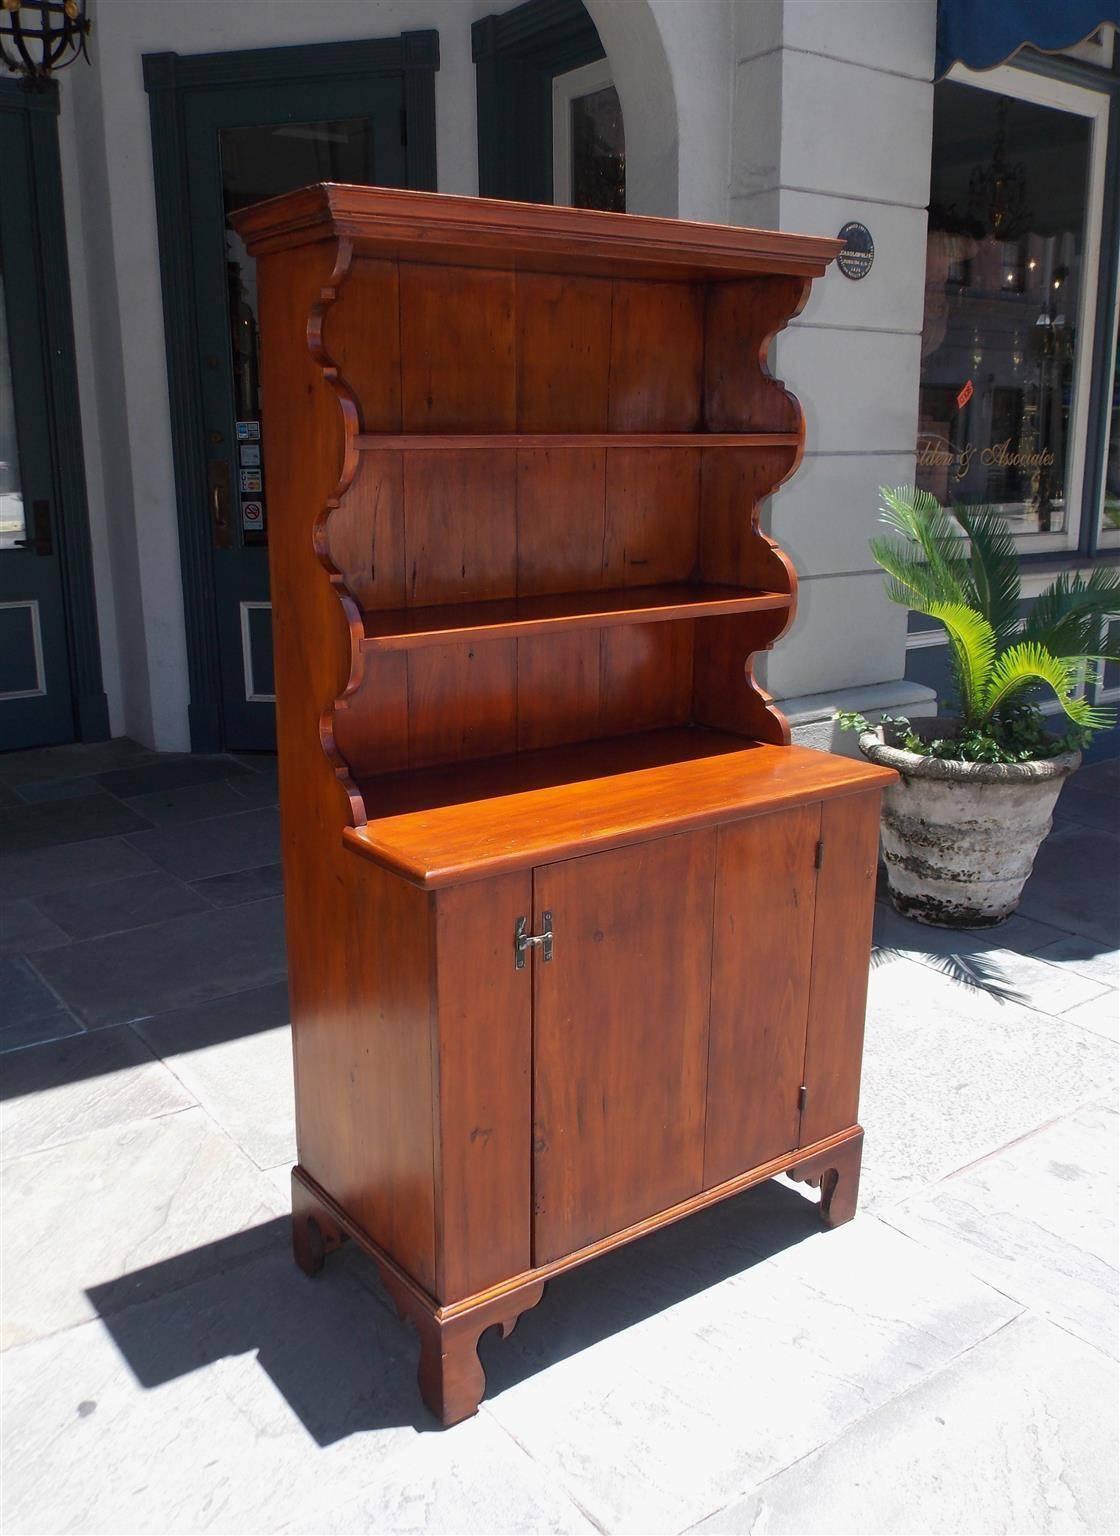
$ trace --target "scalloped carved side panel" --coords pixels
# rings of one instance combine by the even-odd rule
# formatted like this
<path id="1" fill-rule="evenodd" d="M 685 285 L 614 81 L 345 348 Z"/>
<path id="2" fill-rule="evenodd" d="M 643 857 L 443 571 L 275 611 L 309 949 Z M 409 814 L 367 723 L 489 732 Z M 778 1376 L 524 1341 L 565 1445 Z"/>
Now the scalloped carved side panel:
<path id="1" fill-rule="evenodd" d="M 790 743 L 788 724 L 754 677 L 754 654 L 768 649 L 786 632 L 795 614 L 797 579 L 791 561 L 759 528 L 761 501 L 791 475 L 800 457 L 800 448 L 788 447 L 749 455 L 726 449 L 705 449 L 702 479 L 700 539 L 700 568 L 704 580 L 789 592 L 794 600 L 787 611 L 728 617 L 698 626 L 694 679 L 694 717 L 699 723 L 748 735 L 777 746 Z"/>
<path id="2" fill-rule="evenodd" d="M 360 430 L 368 432 L 394 432 L 402 430 L 401 341 L 399 314 L 400 279 L 398 262 L 355 255 L 336 300 L 324 319 L 324 344 L 354 397 Z"/>
<path id="3" fill-rule="evenodd" d="M 800 402 L 768 370 L 767 355 L 771 339 L 804 307 L 810 291 L 811 279 L 795 277 L 759 277 L 738 282 L 715 284 L 709 289 L 706 316 L 705 381 L 705 425 L 709 431 L 804 431 Z"/>

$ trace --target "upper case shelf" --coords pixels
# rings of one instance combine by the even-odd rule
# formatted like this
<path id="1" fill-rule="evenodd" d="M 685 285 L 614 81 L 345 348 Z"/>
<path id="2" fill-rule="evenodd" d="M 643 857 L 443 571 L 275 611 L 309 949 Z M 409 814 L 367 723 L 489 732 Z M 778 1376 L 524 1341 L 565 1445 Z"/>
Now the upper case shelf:
<path id="1" fill-rule="evenodd" d="M 735 433 L 698 431 L 685 433 L 653 432 L 544 433 L 517 432 L 358 434 L 355 440 L 358 450 L 446 450 L 512 448 L 628 448 L 639 447 L 689 449 L 719 448 L 762 449 L 780 447 L 799 448 L 802 436 L 796 432 L 745 432 Z"/>
<path id="2" fill-rule="evenodd" d="M 365 633 L 360 646 L 365 651 L 397 651 L 459 641 L 561 632 L 574 629 L 708 617 L 746 612 L 788 609 L 792 600 L 789 593 L 696 583 L 670 584 L 402 609 L 369 611 L 363 615 Z"/>

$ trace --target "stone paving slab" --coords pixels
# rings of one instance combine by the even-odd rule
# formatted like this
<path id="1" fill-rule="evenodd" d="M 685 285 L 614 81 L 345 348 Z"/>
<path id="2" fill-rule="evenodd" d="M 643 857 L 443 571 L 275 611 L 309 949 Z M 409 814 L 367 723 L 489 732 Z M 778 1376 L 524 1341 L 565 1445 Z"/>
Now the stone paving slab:
<path id="1" fill-rule="evenodd" d="M 0 1197 L 5 1211 L 19 1211 L 19 1222 L 6 1222 L 0 1262 L 3 1285 L 3 1347 L 39 1338 L 88 1320 L 98 1310 L 88 1295 L 90 1288 L 128 1277 L 159 1260 L 177 1259 L 177 1283 L 182 1285 L 226 1261 L 220 1240 L 247 1230 L 250 1249 L 260 1224 L 273 1218 L 283 1209 L 275 1188 L 200 1109 L 192 1108 L 135 1124 L 99 1130 L 65 1144 L 7 1162 L 0 1171 Z M 143 1276 L 123 1281 L 114 1292 L 113 1306 L 124 1307 L 145 1298 Z"/>
<path id="2" fill-rule="evenodd" d="M 150 871 L 154 868 L 152 861 L 128 845 L 121 837 L 111 837 L 74 844 L 0 856 L 0 899 L 29 899 L 55 891 Z"/>
<path id="3" fill-rule="evenodd" d="M 19 955 L 0 956 L 0 998 L 3 1002 L 3 1009 L 0 1013 L 0 1053 L 16 1050 L 80 1032 L 82 1026 L 54 992 L 36 972 L 29 960 Z"/>
<path id="4" fill-rule="evenodd" d="M 493 1353 L 491 1413 L 605 1531 L 656 1532 L 682 1530 L 945 1365 L 1020 1313 L 1017 1304 L 868 1215 L 848 1227 L 816 1236 L 756 1263 L 710 1292 L 700 1292 L 668 1310 L 502 1388 L 517 1357 L 532 1353 L 555 1327 L 568 1290 L 580 1310 L 592 1305 L 595 1277 L 554 1281 L 544 1302 L 522 1319 L 513 1337 Z"/>
<path id="5" fill-rule="evenodd" d="M 24 783 L 91 775 L 123 766 L 160 760 L 160 755 L 126 737 L 118 737 L 101 743 L 73 744 L 0 754 L 0 780 L 18 789 Z"/>
<path id="6" fill-rule="evenodd" d="M 995 929 L 951 930 L 922 924 L 896 913 L 885 898 L 876 903 L 874 923 L 874 943 L 892 954 L 941 956 L 959 953 L 972 954 L 996 947 L 1023 953 L 1033 952 L 1066 936 L 1063 930 L 1052 925 L 1017 913 Z"/>
<path id="7" fill-rule="evenodd" d="M 1108 976 L 1108 965 L 1085 968 L 1049 958 L 1056 947 L 1054 935 L 1060 931 L 1019 916 L 993 930 L 952 931 L 926 926 L 901 916 L 883 902 L 876 908 L 874 965 L 876 969 L 902 958 L 925 964 L 969 988 L 982 989 L 1002 1000 L 1020 1003 L 1047 1013 L 1062 1013 L 1116 986 L 1120 978 Z M 1082 942 L 1100 951 L 1100 941 L 1087 940 Z"/>
<path id="8" fill-rule="evenodd" d="M 207 903 L 188 886 L 159 870 L 85 887 L 58 892 L 37 898 L 37 906 L 72 939 L 79 940 L 151 925 L 206 909 Z"/>
<path id="9" fill-rule="evenodd" d="M 290 1168 L 296 1158 L 291 1030 L 285 1026 L 207 1045 L 190 1013 L 152 1019 L 136 1026 L 138 1032 L 184 1087 L 212 1116 L 261 1170 L 285 1164 Z"/>
<path id="10" fill-rule="evenodd" d="M 76 842 L 132 832 L 142 832 L 152 824 L 109 793 L 99 792 L 86 796 L 65 798 L 48 803 L 23 806 L 0 811 L 0 854 L 11 855 Z"/>
<path id="11" fill-rule="evenodd" d="M 225 779 L 217 779 L 204 782 L 164 788 L 127 797 L 126 804 L 151 824 L 159 826 L 184 824 L 224 814 L 233 814 L 245 809 L 243 799 Z"/>
<path id="12" fill-rule="evenodd" d="M 131 1533 L 389 1530 L 580 1531 L 594 1528 L 486 1413 L 446 1435 L 420 1409 L 414 1392 L 416 1339 L 338 1268 L 311 1282 L 294 1269 L 281 1234 L 272 1232 L 270 1249 L 178 1291 L 7 1355 L 5 1529 Z"/>
<path id="13" fill-rule="evenodd" d="M 1118 1116 L 1113 1103 L 1089 1106 L 991 1155 L 887 1213 L 886 1221 L 924 1245 L 957 1258 L 970 1272 L 1106 1353 L 1120 1357 L 1117 1212 L 1118 1154 Z"/>
<path id="14" fill-rule="evenodd" d="M 1068 1010 L 1064 1017 L 1078 1027 L 1084 1028 L 1115 1042 L 1120 1042 L 1120 991 L 1110 990 L 1093 999 Z"/>
<path id="15" fill-rule="evenodd" d="M 0 902 L 0 954 L 27 954 L 68 942 L 69 936 L 28 900 L 21 899 Z"/>
<path id="16" fill-rule="evenodd" d="M 250 770 L 230 755 L 174 754 L 161 754 L 146 762 L 140 762 L 100 772 L 96 775 L 98 784 L 118 798 L 125 799 L 245 776 Z"/>
<path id="17" fill-rule="evenodd" d="M 139 833 L 128 840 L 131 846 L 180 879 L 191 882 L 277 862 L 279 854 L 279 812 L 271 806 L 244 809 L 232 815 L 216 817 L 194 824 L 163 827 Z"/>
<path id="18" fill-rule="evenodd" d="M 903 1396 L 874 1411 L 831 1442 L 692 1529 L 707 1536 L 736 1536 L 750 1532 L 795 1536 L 899 1536 L 904 1533 L 983 1533 L 987 1536 L 1067 1536 L 1078 1531 L 1107 1536 L 1117 1528 L 1117 1402 L 1115 1372 L 1101 1355 L 1052 1324 L 1024 1315 L 985 1340 Z"/>
<path id="19" fill-rule="evenodd" d="M 1108 1041 L 1071 1023 L 963 985 L 947 975 L 905 958 L 871 971 L 860 1117 L 866 1132 L 861 1200 L 866 1208 L 888 1206 L 1057 1117 L 1115 1091 L 1117 1076 L 1116 1052 Z"/>
<path id="20" fill-rule="evenodd" d="M 36 969 L 89 1029 L 124 1023 L 269 983 L 285 974 L 285 961 L 282 900 L 276 899 L 251 903 L 239 908 L 233 920 L 228 912 L 210 909 L 161 922 L 145 930 L 142 944 L 131 931 L 90 939 L 35 956 Z"/>
<path id="21" fill-rule="evenodd" d="M 1060 822 L 1069 820 L 1115 832 L 1116 828 L 1116 798 L 1114 781 L 1091 777 L 1093 769 L 1084 769 L 1064 784 L 1055 809 L 1055 820 Z"/>
<path id="22" fill-rule="evenodd" d="M 1120 987 L 1120 950 L 1115 945 L 1079 935 L 1068 935 L 1036 951 L 1037 958 L 1051 965 L 1071 970 L 1113 988 Z"/>
<path id="23" fill-rule="evenodd" d="M 1019 913 L 1072 932 L 1095 938 L 1115 947 L 1120 913 L 1120 837 L 1113 833 L 1071 822 L 1056 824 L 1039 851 L 1033 873 L 1024 890 Z"/>
<path id="24" fill-rule="evenodd" d="M 2 1084 L 4 1102 L 0 1114 L 0 1158 L 4 1161 L 82 1138 L 92 1132 L 132 1124 L 187 1108 L 195 1101 L 178 1080 L 131 1031 L 122 1028 L 69 1038 L 31 1051 L 16 1052 L 4 1064 Z"/>
<path id="25" fill-rule="evenodd" d="M 212 905 L 224 907 L 281 895 L 283 891 L 282 869 L 279 863 L 266 865 L 209 877 L 192 883 L 191 888 L 205 898 Z"/>
<path id="26" fill-rule="evenodd" d="M 504 1431 L 496 1435 L 486 1415 L 460 1426 L 434 1477 L 429 1453 L 430 1439 L 424 1436 L 387 1466 L 375 1485 L 341 1507 L 318 1512 L 309 1519 L 283 1524 L 279 1530 L 302 1536 L 370 1536 L 370 1532 L 404 1536 L 413 1533 L 454 1532 L 458 1536 L 493 1536 L 497 1532 L 542 1536 L 546 1533 L 593 1533 L 600 1529 L 561 1492 L 545 1484 L 537 1465 Z"/>

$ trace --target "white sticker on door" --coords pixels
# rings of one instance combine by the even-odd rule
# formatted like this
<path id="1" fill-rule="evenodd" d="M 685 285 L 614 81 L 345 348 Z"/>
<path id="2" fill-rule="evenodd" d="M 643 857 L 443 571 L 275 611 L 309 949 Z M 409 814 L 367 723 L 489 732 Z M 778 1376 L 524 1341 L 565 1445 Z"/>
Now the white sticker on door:
<path id="1" fill-rule="evenodd" d="M 261 463 L 261 449 L 259 444 L 240 444 L 239 449 L 240 464 L 244 467 L 259 467 Z"/>
<path id="2" fill-rule="evenodd" d="M 243 468 L 240 472 L 240 487 L 242 494 L 258 494 L 263 490 L 262 476 L 259 469 L 247 470 Z"/>
<path id="3" fill-rule="evenodd" d="M 259 441 L 260 437 L 260 424 L 259 420 L 236 421 L 236 435 L 238 442 Z"/>

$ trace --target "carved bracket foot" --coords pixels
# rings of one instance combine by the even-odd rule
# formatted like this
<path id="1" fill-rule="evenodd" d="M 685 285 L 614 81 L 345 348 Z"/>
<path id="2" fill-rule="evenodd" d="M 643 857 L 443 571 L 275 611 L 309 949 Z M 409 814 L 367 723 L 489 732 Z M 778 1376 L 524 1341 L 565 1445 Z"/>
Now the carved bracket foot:
<path id="1" fill-rule="evenodd" d="M 861 1130 L 842 1143 L 807 1162 L 788 1169 L 791 1179 L 820 1189 L 820 1216 L 825 1225 L 834 1227 L 851 1220 L 856 1212 L 862 1156 L 863 1132 Z"/>
<path id="2" fill-rule="evenodd" d="M 539 1303 L 545 1288 L 544 1280 L 528 1280 L 498 1295 L 442 1307 L 337 1207 L 332 1199 L 297 1165 L 292 1174 L 293 1245 L 296 1262 L 309 1276 L 319 1272 L 326 1256 L 350 1236 L 374 1263 L 400 1317 L 414 1326 L 420 1337 L 419 1385 L 424 1402 L 445 1427 L 474 1415 L 485 1391 L 485 1375 L 476 1350 L 480 1337 L 491 1326 L 500 1326 L 504 1338 L 511 1334 L 521 1314 Z"/>
<path id="3" fill-rule="evenodd" d="M 504 1339 L 511 1334 L 521 1314 L 535 1306 L 543 1294 L 545 1282 L 535 1282 L 451 1316 L 434 1313 L 418 1303 L 414 1295 L 401 1287 L 383 1272 L 383 1277 L 401 1316 L 415 1325 L 420 1337 L 419 1384 L 424 1403 L 446 1428 L 474 1415 L 486 1390 L 485 1374 L 478 1356 L 478 1342 L 486 1329 L 499 1324 Z"/>
<path id="4" fill-rule="evenodd" d="M 328 1210 L 300 1180 L 293 1169 L 292 1182 L 292 1230 L 293 1252 L 296 1263 L 308 1276 L 314 1276 L 322 1270 L 327 1254 L 339 1248 L 347 1235 L 338 1224 Z"/>

